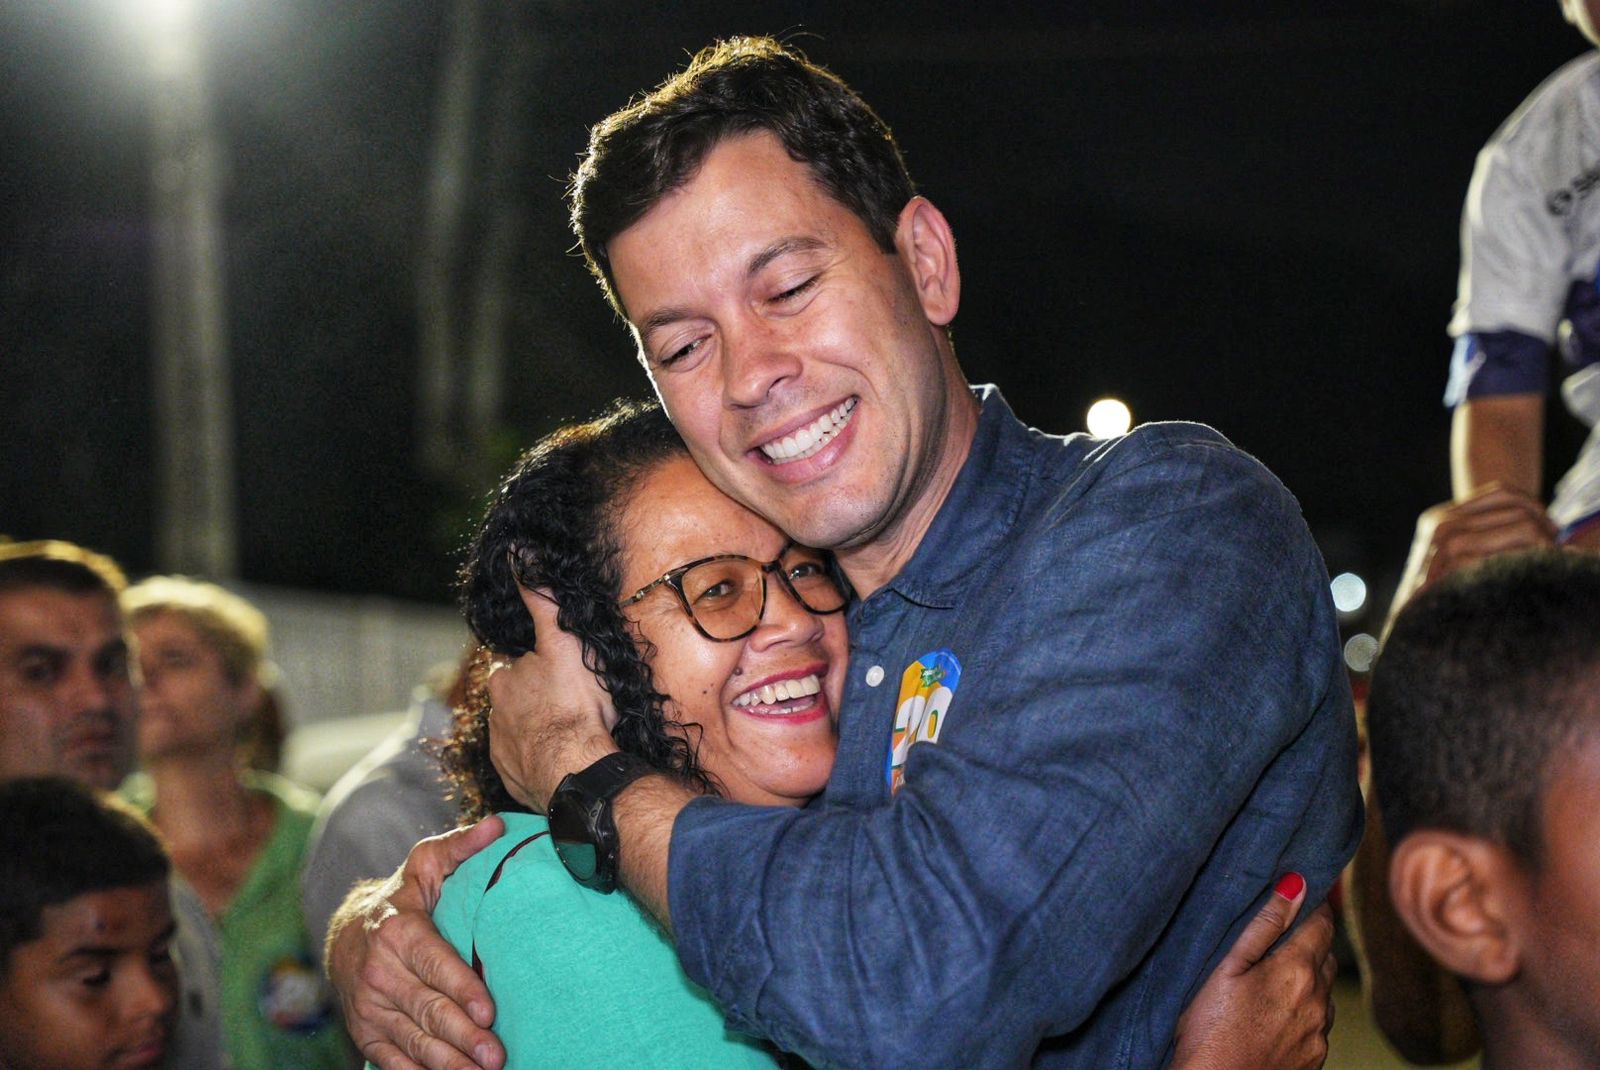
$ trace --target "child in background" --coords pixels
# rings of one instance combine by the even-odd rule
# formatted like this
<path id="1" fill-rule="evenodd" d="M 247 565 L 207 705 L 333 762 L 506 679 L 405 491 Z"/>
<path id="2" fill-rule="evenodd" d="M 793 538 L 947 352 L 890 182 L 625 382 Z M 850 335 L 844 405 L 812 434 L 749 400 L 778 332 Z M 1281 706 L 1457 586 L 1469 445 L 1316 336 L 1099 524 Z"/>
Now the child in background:
<path id="1" fill-rule="evenodd" d="M 1397 617 L 1374 673 L 1368 708 L 1372 771 L 1391 849 L 1387 879 L 1395 912 L 1422 949 L 1463 983 L 1483 1042 L 1482 1070 L 1600 1068 L 1600 842 L 1600 647 L 1594 631 L 1600 616 L 1600 556 L 1544 549 L 1496 558 L 1442 579 L 1419 594 Z"/>
<path id="2" fill-rule="evenodd" d="M 10 1070 L 151 1070 L 164 1066 L 177 1003 L 178 976 L 170 948 L 174 927 L 168 888 L 169 862 L 152 830 L 129 807 L 62 778 L 46 777 L 0 781 L 0 1066 Z"/>
<path id="3" fill-rule="evenodd" d="M 1459 502 L 1494 484 L 1541 505 L 1544 480 L 1543 444 L 1546 396 L 1551 390 L 1551 351 L 1560 353 L 1561 397 L 1571 414 L 1593 430 L 1574 464 L 1558 484 L 1548 512 L 1564 543 L 1600 549 L 1600 266 L 1600 53 L 1593 49 L 1554 72 L 1504 123 L 1479 154 L 1463 211 L 1458 296 L 1448 332 L 1456 339 L 1445 403 L 1454 409 L 1451 454 L 1453 497 Z M 1600 0 L 1560 0 L 1562 13 L 1591 43 L 1600 44 Z"/>

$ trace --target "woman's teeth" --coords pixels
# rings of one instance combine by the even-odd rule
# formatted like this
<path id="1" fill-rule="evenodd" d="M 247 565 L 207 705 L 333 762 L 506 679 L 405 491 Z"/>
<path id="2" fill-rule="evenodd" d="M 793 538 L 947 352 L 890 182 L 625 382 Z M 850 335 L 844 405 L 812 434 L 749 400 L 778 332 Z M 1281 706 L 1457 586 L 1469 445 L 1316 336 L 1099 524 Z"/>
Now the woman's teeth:
<path id="1" fill-rule="evenodd" d="M 777 464 L 807 458 L 819 451 L 836 436 L 848 422 L 857 404 L 857 399 L 850 398 L 809 425 L 782 439 L 762 445 L 760 448 L 767 458 Z"/>
<path id="2" fill-rule="evenodd" d="M 732 705 L 736 707 L 747 707 L 756 705 L 771 706 L 816 695 L 821 691 L 821 680 L 815 673 L 799 678 L 781 681 L 750 690 L 741 694 L 734 699 Z"/>

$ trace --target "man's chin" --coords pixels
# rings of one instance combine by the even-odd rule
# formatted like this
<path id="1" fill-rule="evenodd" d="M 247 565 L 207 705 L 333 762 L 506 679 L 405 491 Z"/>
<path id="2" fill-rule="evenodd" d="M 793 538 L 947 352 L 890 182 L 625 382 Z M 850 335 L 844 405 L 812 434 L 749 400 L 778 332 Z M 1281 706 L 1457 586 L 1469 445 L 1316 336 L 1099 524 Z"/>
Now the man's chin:
<path id="1" fill-rule="evenodd" d="M 876 523 L 875 511 L 865 507 L 848 508 L 846 502 L 835 499 L 825 503 L 829 508 L 795 508 L 793 503 L 784 503 L 785 508 L 775 514 L 763 514 L 797 544 L 834 551 L 847 550 L 870 542 L 881 531 L 881 524 Z"/>

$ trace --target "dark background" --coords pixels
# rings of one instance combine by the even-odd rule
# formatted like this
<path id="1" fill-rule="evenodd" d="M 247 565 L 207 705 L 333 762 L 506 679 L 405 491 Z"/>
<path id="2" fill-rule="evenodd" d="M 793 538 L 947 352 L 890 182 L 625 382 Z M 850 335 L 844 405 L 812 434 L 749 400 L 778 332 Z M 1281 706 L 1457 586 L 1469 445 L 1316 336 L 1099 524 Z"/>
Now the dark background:
<path id="1" fill-rule="evenodd" d="M 851 82 L 895 129 L 920 188 L 946 212 L 958 236 L 965 284 L 956 347 L 972 380 L 998 382 L 1022 418 L 1052 431 L 1080 430 L 1088 402 L 1109 393 L 1129 401 L 1137 420 L 1188 418 L 1209 422 L 1265 461 L 1299 497 L 1333 570 L 1357 569 L 1382 584 L 1399 566 L 1416 512 L 1447 495 L 1448 415 L 1442 406 L 1460 205 L 1476 150 L 1527 92 L 1585 45 L 1551 0 L 1372 0 L 1340 3 L 1127 4 L 676 3 L 667 12 L 612 2 L 490 4 L 492 18 L 519 20 L 537 42 L 517 192 L 528 212 L 515 266 L 509 368 L 494 465 L 560 421 L 589 414 L 612 396 L 646 390 L 628 342 L 570 248 L 560 193 L 590 123 L 657 81 L 713 36 L 752 31 L 783 35 Z M 242 578 L 256 582 L 444 600 L 457 547 L 486 484 L 481 477 L 429 478 L 415 462 L 416 272 L 447 4 L 387 0 L 213 0 L 203 6 L 213 97 L 225 150 L 226 285 L 235 394 Z M 9 1 L 0 6 L 0 427 L 0 532 L 16 537 L 64 536 L 111 552 L 137 573 L 156 567 L 151 343 L 150 106 L 131 0 Z M 1553 466 L 1571 454 L 1572 428 L 1558 425 Z"/>

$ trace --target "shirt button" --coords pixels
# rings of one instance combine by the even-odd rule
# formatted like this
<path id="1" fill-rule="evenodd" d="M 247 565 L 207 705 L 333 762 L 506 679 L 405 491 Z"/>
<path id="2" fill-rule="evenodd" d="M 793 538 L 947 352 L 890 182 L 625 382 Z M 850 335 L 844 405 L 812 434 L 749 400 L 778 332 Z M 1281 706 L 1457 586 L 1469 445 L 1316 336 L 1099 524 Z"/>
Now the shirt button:
<path id="1" fill-rule="evenodd" d="M 865 682 L 870 687 L 876 687 L 881 683 L 884 678 L 884 669 L 878 665 L 873 665 L 867 671 L 865 675 Z"/>

